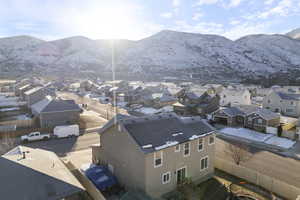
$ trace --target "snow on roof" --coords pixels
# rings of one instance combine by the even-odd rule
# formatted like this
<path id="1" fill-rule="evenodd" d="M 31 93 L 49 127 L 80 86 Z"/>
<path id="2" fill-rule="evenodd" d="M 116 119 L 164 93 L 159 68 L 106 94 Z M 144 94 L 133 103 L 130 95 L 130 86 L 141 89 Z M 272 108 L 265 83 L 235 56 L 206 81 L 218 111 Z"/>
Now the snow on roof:
<path id="1" fill-rule="evenodd" d="M 159 150 L 172 146 L 174 146 L 180 143 L 177 141 L 168 141 L 163 145 L 155 147 L 155 150 Z"/>
<path id="2" fill-rule="evenodd" d="M 244 128 L 231 128 L 228 127 L 221 129 L 220 132 L 226 135 L 233 136 L 238 138 L 242 138 L 257 142 L 261 142 L 267 144 L 276 146 L 282 148 L 288 149 L 292 147 L 295 143 L 294 141 L 284 138 L 282 138 L 275 136 L 271 134 L 266 134 L 258 132 Z"/>
<path id="3" fill-rule="evenodd" d="M 273 137 L 272 137 L 266 140 L 265 143 L 268 144 L 278 146 L 282 148 L 287 149 L 291 148 L 296 142 L 289 139 L 277 137 L 275 136 Z"/>
<path id="4" fill-rule="evenodd" d="M 254 131 L 249 129 L 243 128 L 233 128 L 228 127 L 221 129 L 220 132 L 223 133 L 227 135 L 239 137 L 255 141 L 259 142 L 263 142 L 267 139 L 273 136 L 271 135 L 265 134 Z"/>

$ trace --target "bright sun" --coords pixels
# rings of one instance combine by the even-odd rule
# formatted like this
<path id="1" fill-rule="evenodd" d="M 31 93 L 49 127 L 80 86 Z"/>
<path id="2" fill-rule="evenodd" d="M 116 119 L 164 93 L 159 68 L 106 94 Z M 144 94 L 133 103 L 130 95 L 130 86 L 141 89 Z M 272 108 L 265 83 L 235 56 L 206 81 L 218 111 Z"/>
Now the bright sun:
<path id="1" fill-rule="evenodd" d="M 115 39 L 128 38 L 134 38 L 136 23 L 135 19 L 132 13 L 130 13 L 130 10 L 123 7 L 101 7 L 99 8 L 94 8 L 84 13 L 78 15 L 76 23 L 78 25 L 82 32 L 95 38 Z"/>

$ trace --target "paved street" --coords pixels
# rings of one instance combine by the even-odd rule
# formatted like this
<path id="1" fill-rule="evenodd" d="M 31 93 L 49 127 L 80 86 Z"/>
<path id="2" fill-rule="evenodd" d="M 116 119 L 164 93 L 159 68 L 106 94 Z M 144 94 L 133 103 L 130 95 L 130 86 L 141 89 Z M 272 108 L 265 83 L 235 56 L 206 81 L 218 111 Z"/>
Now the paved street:
<path id="1" fill-rule="evenodd" d="M 57 95 L 62 98 L 65 99 L 69 99 L 73 100 L 78 104 L 87 104 L 88 106 L 88 110 L 92 110 L 100 114 L 103 118 L 107 119 L 111 119 L 115 114 L 115 108 L 114 108 L 109 104 L 101 104 L 100 102 L 84 97 L 79 96 L 76 94 L 68 92 L 58 92 Z M 123 109 L 118 108 L 117 112 L 123 114 L 127 114 L 127 111 Z"/>
<path id="2" fill-rule="evenodd" d="M 55 152 L 57 155 L 61 156 L 65 156 L 67 153 L 86 149 L 90 148 L 91 145 L 100 143 L 100 138 L 98 133 L 94 132 L 93 133 L 89 133 L 82 135 L 78 137 L 69 138 L 55 139 L 51 139 L 47 141 L 41 141 L 29 143 L 24 146 L 26 146 L 35 148 L 39 148 Z"/>
<path id="3" fill-rule="evenodd" d="M 253 152 L 253 156 L 247 161 L 241 165 L 267 175 L 295 186 L 300 188 L 300 161 L 288 157 L 284 157 L 271 152 L 259 149 L 252 146 L 250 151 Z M 228 153 L 228 148 L 227 146 L 229 142 L 218 138 L 216 144 L 216 156 L 229 161 L 232 161 L 232 159 Z"/>

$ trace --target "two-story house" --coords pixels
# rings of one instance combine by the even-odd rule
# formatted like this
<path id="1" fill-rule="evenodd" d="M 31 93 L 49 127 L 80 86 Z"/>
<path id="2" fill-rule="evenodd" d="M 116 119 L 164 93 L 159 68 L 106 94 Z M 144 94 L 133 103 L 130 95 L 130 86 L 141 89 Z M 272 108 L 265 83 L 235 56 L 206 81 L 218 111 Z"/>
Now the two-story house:
<path id="1" fill-rule="evenodd" d="M 233 89 L 224 89 L 220 94 L 220 105 L 222 106 L 226 106 L 243 105 L 251 105 L 251 94 L 248 89 L 243 90 Z"/>
<path id="2" fill-rule="evenodd" d="M 263 99 L 263 107 L 267 109 L 269 109 L 275 112 L 279 112 L 284 115 L 294 117 L 300 117 L 300 94 L 290 93 L 286 93 L 277 91 L 273 91 Z"/>
<path id="3" fill-rule="evenodd" d="M 136 118 L 138 117 L 118 115 L 107 123 L 100 131 L 100 136 L 101 144 L 99 148 L 93 148 L 93 161 L 106 165 L 118 179 L 118 181 L 128 189 L 139 189 L 144 191 L 152 197 L 158 197 L 173 190 L 188 177 L 195 181 L 200 182 L 206 180 L 212 176 L 214 172 L 215 142 L 215 129 L 199 117 L 187 117 L 181 118 L 175 114 L 163 114 Z"/>

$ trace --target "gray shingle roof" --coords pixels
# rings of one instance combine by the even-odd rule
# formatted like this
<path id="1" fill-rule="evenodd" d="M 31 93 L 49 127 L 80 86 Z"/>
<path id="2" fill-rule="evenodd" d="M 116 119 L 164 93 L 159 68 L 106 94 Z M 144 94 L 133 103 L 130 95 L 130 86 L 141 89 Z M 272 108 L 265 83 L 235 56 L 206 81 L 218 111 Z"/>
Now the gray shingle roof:
<path id="1" fill-rule="evenodd" d="M 263 118 L 267 120 L 268 120 L 280 117 L 280 114 L 276 113 L 273 112 L 267 109 L 266 109 L 251 105 L 240 105 L 238 106 L 226 108 L 222 111 L 228 115 L 232 116 L 243 115 L 248 115 L 254 113 L 258 114 L 259 115 Z"/>
<path id="2" fill-rule="evenodd" d="M 46 105 L 41 112 L 42 113 L 46 112 L 69 111 L 79 111 L 81 110 L 79 106 L 76 104 L 74 100 L 53 100 Z"/>
<path id="3" fill-rule="evenodd" d="M 300 94 L 293 94 L 280 92 L 276 92 L 281 99 L 288 100 L 300 100 Z"/>
<path id="4" fill-rule="evenodd" d="M 189 117 L 181 118 L 174 114 L 162 114 L 160 115 L 156 115 L 144 117 L 136 118 L 128 118 L 121 121 L 121 123 L 125 129 L 132 137 L 141 148 L 142 151 L 146 153 L 152 152 L 161 149 L 195 139 L 202 136 L 212 133 L 215 129 L 206 122 L 200 117 Z"/>

